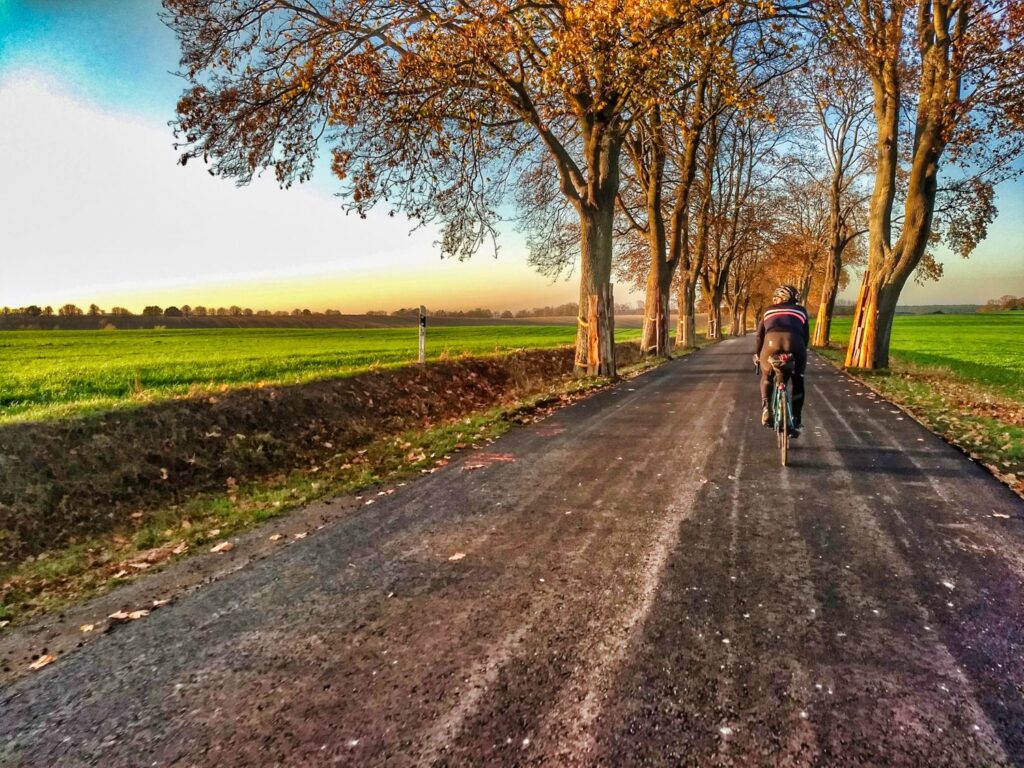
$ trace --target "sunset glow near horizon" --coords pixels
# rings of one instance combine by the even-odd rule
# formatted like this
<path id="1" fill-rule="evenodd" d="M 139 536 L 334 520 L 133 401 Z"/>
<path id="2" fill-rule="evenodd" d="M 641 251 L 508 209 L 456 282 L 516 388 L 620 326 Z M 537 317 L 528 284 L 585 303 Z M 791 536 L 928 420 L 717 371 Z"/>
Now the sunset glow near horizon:
<path id="1" fill-rule="evenodd" d="M 281 191 L 270 176 L 243 188 L 207 174 L 202 166 L 179 167 L 169 126 L 183 82 L 171 74 L 179 59 L 175 39 L 158 18 L 159 1 L 0 0 L 0 211 L 0 305 L 120 305 L 139 312 L 145 304 L 231 306 L 276 310 L 335 308 L 349 314 L 419 305 L 452 310 L 481 306 L 501 311 L 564 303 L 578 298 L 575 279 L 552 281 L 528 267 L 524 242 L 511 225 L 503 228 L 498 259 L 483 253 L 466 262 L 439 259 L 437 232 L 379 211 L 364 220 L 342 213 L 329 172 L 318 173 L 309 185 Z M 1024 190 L 1019 182 L 1000 187 L 997 203 L 1001 214 L 970 261 L 940 252 L 946 275 L 939 283 L 906 286 L 903 304 L 980 303 L 1003 294 L 1024 295 Z M 643 296 L 618 285 L 616 300 L 633 302 Z"/>

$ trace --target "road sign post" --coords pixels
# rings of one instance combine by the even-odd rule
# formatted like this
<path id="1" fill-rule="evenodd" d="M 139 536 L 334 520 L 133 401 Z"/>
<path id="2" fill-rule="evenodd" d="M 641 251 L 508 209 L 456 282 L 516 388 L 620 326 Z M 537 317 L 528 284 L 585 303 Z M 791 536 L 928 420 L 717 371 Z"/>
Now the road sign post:
<path id="1" fill-rule="evenodd" d="M 425 307 L 422 304 L 419 308 L 419 337 L 418 360 L 420 364 L 425 364 L 425 350 L 426 334 L 427 316 Z"/>

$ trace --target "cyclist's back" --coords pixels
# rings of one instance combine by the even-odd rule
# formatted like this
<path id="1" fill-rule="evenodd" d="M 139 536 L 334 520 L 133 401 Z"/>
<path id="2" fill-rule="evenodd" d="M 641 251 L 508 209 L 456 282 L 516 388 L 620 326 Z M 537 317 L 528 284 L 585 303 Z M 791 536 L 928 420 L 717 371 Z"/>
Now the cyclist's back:
<path id="1" fill-rule="evenodd" d="M 808 315 L 806 309 L 797 303 L 798 293 L 794 287 L 786 285 L 778 287 L 773 295 L 773 305 L 764 312 L 758 327 L 756 355 L 760 361 L 761 373 L 762 423 L 770 424 L 770 415 L 768 411 L 768 394 L 773 374 L 769 356 L 778 353 L 788 353 L 794 356 L 795 367 L 792 379 L 793 392 L 792 396 L 794 421 L 799 430 L 805 391 L 804 375 L 806 368 L 809 333 Z"/>

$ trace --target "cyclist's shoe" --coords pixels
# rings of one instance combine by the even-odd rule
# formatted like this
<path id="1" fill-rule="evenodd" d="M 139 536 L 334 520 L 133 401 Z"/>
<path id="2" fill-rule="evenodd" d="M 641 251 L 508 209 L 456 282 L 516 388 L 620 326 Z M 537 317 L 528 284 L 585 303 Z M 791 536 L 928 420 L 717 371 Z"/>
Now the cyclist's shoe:
<path id="1" fill-rule="evenodd" d="M 762 426 L 767 427 L 772 427 L 772 414 L 770 409 L 768 405 L 764 405 L 762 410 L 761 417 L 761 422 Z"/>
<path id="2" fill-rule="evenodd" d="M 788 430 L 788 435 L 792 438 L 798 438 L 800 435 L 802 430 L 802 426 L 799 422 L 795 422 Z"/>

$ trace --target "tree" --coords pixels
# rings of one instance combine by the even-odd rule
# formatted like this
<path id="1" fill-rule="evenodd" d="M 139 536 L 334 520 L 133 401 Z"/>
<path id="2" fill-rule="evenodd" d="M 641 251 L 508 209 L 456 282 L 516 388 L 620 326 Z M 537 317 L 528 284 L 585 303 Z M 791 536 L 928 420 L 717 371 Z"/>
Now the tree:
<path id="1" fill-rule="evenodd" d="M 180 309 L 183 317 L 188 317 L 192 316 L 193 312 L 193 308 L 187 304 L 183 304 Z"/>
<path id="2" fill-rule="evenodd" d="M 170 306 L 164 309 L 163 314 L 166 317 L 182 317 L 183 313 L 181 309 L 175 306 Z"/>
<path id="3" fill-rule="evenodd" d="M 557 187 L 576 212 L 580 237 L 580 302 L 583 309 L 577 336 L 577 371 L 612 375 L 615 371 L 610 288 L 613 219 L 619 186 L 619 156 L 633 119 L 666 93 L 667 75 L 699 50 L 711 27 L 726 24 L 734 4 L 725 0 L 677 0 L 668 4 L 641 0 L 585 0 L 540 4 L 493 0 L 470 3 L 444 3 L 425 0 L 344 0 L 297 3 L 271 0 L 246 0 L 212 4 L 202 0 L 164 0 L 167 20 L 182 45 L 184 74 L 193 84 L 178 104 L 178 130 L 186 148 L 182 159 L 209 158 L 213 172 L 246 181 L 260 168 L 273 167 L 282 185 L 310 178 L 321 136 L 331 136 L 334 170 L 360 214 L 382 200 L 420 221 L 442 224 L 442 252 L 464 258 L 494 239 L 497 207 L 523 164 L 543 152 L 557 173 Z"/>
<path id="4" fill-rule="evenodd" d="M 192 314 L 197 317 L 203 317 L 207 316 L 208 312 L 207 308 L 202 305 L 197 305 L 192 308 Z"/>
<path id="5" fill-rule="evenodd" d="M 869 194 L 861 185 L 862 178 L 871 171 L 871 97 L 868 78 L 855 61 L 838 59 L 833 55 L 825 55 L 803 70 L 797 82 L 804 108 L 809 112 L 817 133 L 817 145 L 808 157 L 801 158 L 800 166 L 813 185 L 824 192 L 827 198 L 827 214 L 825 218 L 823 282 L 812 342 L 814 346 L 826 347 L 829 343 L 832 317 L 850 243 L 866 231 L 866 207 Z"/>
<path id="6" fill-rule="evenodd" d="M 79 307 L 73 304 L 65 304 L 58 309 L 58 315 L 62 317 L 66 317 L 83 316 L 83 311 Z"/>
<path id="7" fill-rule="evenodd" d="M 776 182 L 781 170 L 778 162 L 777 147 L 790 137 L 776 127 L 776 114 L 789 114 L 792 104 L 784 84 L 780 82 L 776 85 L 768 103 L 769 111 L 763 114 L 749 113 L 734 109 L 724 114 L 712 125 L 716 135 L 708 140 L 715 152 L 709 153 L 704 172 L 706 179 L 701 214 L 706 219 L 699 224 L 706 232 L 702 246 L 706 251 L 701 279 L 702 294 L 708 303 L 708 338 L 721 338 L 722 303 L 727 293 L 730 270 L 734 261 L 758 235 L 760 219 L 748 213 L 757 207 L 766 189 Z"/>
<path id="8" fill-rule="evenodd" d="M 117 306 L 111 307 L 110 314 L 113 316 L 131 316 L 132 312 L 128 309 L 123 307 Z"/>
<path id="9" fill-rule="evenodd" d="M 902 288 L 924 259 L 930 243 L 937 237 L 966 257 L 985 236 L 994 214 L 993 186 L 1017 173 L 1010 162 L 1024 151 L 1024 91 L 1020 84 L 1024 61 L 1024 5 L 1016 0 L 876 0 L 854 3 L 844 0 L 822 0 L 820 6 L 823 32 L 840 56 L 856 61 L 870 77 L 875 134 L 875 170 L 868 225 L 868 266 L 858 298 L 846 365 L 864 368 L 887 367 L 893 317 Z"/>
<path id="10" fill-rule="evenodd" d="M 41 314 L 47 317 L 51 317 L 55 314 L 52 306 L 47 305 L 42 309 Z"/>
<path id="11" fill-rule="evenodd" d="M 96 303 L 91 303 L 87 311 L 88 316 L 93 317 L 103 316 L 104 312 Z"/>

